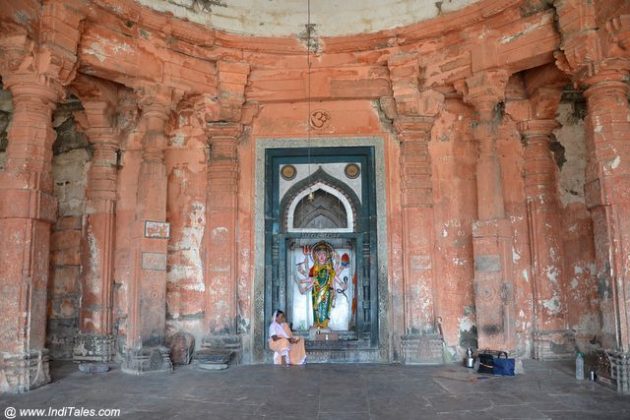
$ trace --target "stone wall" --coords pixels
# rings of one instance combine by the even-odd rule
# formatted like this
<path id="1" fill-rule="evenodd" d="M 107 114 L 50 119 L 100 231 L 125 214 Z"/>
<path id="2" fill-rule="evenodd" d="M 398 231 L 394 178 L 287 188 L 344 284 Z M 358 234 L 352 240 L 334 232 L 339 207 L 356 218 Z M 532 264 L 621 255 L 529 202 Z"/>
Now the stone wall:
<path id="1" fill-rule="evenodd" d="M 476 210 L 475 179 L 474 173 L 476 148 L 469 131 L 471 111 L 458 100 L 450 100 L 435 124 L 430 145 L 432 165 L 436 219 L 435 220 L 435 243 L 438 278 L 437 282 L 438 294 L 437 314 L 442 318 L 446 342 L 453 353 L 461 353 L 462 348 L 477 347 L 476 317 L 471 278 L 474 273 L 472 242 L 472 224 Z"/>
<path id="2" fill-rule="evenodd" d="M 109 344 L 116 335 L 121 355 L 136 368 L 152 354 L 167 362 L 166 338 L 179 331 L 190 332 L 199 340 L 242 346 L 243 362 L 264 361 L 264 257 L 263 239 L 262 148 L 265 141 L 300 142 L 315 138 L 320 146 L 340 147 L 360 138 L 377 138 L 379 173 L 386 186 L 379 186 L 379 282 L 379 360 L 411 362 L 422 341 L 441 352 L 440 325 L 451 356 L 474 344 L 508 349 L 523 357 L 572 357 L 574 335 L 579 349 L 615 348 L 630 354 L 629 258 L 630 227 L 628 67 L 618 66 L 629 58 L 630 3 L 622 0 L 497 0 L 428 2 L 426 21 L 410 13 L 413 24 L 380 32 L 336 25 L 344 13 L 320 15 L 329 25 L 353 35 L 337 36 L 318 20 L 304 33 L 303 11 L 272 9 L 292 16 L 282 37 L 241 36 L 210 20 L 195 23 L 161 11 L 165 7 L 207 18 L 209 5 L 217 18 L 244 10 L 215 1 L 5 0 L 0 11 L 0 72 L 5 90 L 0 90 L 0 236 L 0 350 L 12 357 L 11 367 L 0 359 L 0 371 L 17 380 L 11 389 L 25 390 L 46 382 L 47 346 L 55 358 L 69 358 L 75 336 Z M 407 23 L 389 9 L 380 22 Z M 387 0 L 382 7 L 419 2 Z M 134 115 L 133 124 L 121 123 L 120 114 Z M 75 119 L 91 140 L 77 133 L 72 114 Z M 261 26 L 254 34 L 274 33 Z"/>
<path id="3" fill-rule="evenodd" d="M 58 221 L 52 226 L 50 265 L 50 276 L 48 286 L 48 325 L 47 344 L 52 359 L 72 359 L 72 351 L 75 337 L 78 333 L 81 289 L 80 281 L 81 265 L 81 251 L 80 244 L 83 232 L 83 220 L 87 171 L 90 154 L 86 137 L 77 131 L 69 106 L 62 104 L 53 119 L 57 136 L 54 146 L 53 171 L 54 192 L 58 202 Z M 7 143 L 7 130 L 11 117 L 12 106 L 10 92 L 0 89 L 0 169 L 4 169 Z"/>
<path id="4" fill-rule="evenodd" d="M 86 137 L 76 131 L 75 123 L 71 115 L 62 112 L 55 115 L 57 138 L 54 147 L 53 170 L 54 192 L 58 202 L 58 221 L 52 226 L 50 267 L 51 271 L 48 292 L 48 328 L 47 343 L 52 359 L 72 359 L 74 342 L 79 328 L 79 314 L 81 302 L 81 241 L 83 233 L 83 216 L 85 212 L 85 193 L 87 181 L 87 172 L 90 154 Z"/>
<path id="5" fill-rule="evenodd" d="M 584 352 L 601 347 L 601 316 L 598 285 L 595 267 L 595 254 L 591 216 L 586 206 L 584 193 L 585 173 L 587 159 L 586 144 L 586 135 L 584 117 L 586 111 L 584 100 L 581 95 L 571 101 L 565 101 L 560 104 L 556 120 L 562 125 L 555 132 L 555 137 L 558 143 L 555 155 L 559 169 L 558 190 L 563 209 L 563 237 L 565 249 L 571 250 L 565 254 L 564 269 L 567 294 L 568 318 L 569 326 L 575 333 L 577 346 Z"/>
<path id="6" fill-rule="evenodd" d="M 204 271 L 206 265 L 204 239 L 206 232 L 206 202 L 208 147 L 205 137 L 201 131 L 184 126 L 175 132 L 170 138 L 169 147 L 166 152 L 166 161 L 168 176 L 168 219 L 171 225 L 171 235 L 168 246 L 167 301 L 167 332 L 169 336 L 179 331 L 185 331 L 195 336 L 195 343 L 198 348 L 204 337 L 204 318 L 207 310 L 205 302 L 209 283 L 205 278 Z"/>

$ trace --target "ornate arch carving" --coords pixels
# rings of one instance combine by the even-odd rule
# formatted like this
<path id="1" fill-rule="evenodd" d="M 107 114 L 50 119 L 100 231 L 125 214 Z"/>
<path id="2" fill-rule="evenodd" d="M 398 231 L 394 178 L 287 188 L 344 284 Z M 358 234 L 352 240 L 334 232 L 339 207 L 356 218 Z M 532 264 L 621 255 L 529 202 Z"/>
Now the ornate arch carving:
<path id="1" fill-rule="evenodd" d="M 281 209 L 282 231 L 287 233 L 290 227 L 289 220 L 291 215 L 290 211 L 293 206 L 292 205 L 300 195 L 310 188 L 320 185 L 326 186 L 338 192 L 339 194 L 347 204 L 351 214 L 351 222 L 352 226 L 346 226 L 353 231 L 357 231 L 359 227 L 359 212 L 361 205 L 359 198 L 353 190 L 346 184 L 327 173 L 321 166 L 320 168 L 313 173 L 308 177 L 298 182 L 289 189 L 281 201 Z M 318 186 L 317 189 L 322 189 Z"/>

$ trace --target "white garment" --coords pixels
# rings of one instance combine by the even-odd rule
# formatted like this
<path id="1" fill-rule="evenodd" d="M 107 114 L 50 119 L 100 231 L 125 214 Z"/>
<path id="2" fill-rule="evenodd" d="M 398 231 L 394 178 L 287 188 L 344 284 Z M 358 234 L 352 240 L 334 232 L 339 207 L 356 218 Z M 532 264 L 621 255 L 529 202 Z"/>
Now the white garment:
<path id="1" fill-rule="evenodd" d="M 286 333 L 281 324 L 280 324 L 274 320 L 271 324 L 269 328 L 269 337 L 278 336 L 278 337 L 289 338 L 289 337 Z"/>
<path id="2" fill-rule="evenodd" d="M 277 313 L 278 312 L 274 312 L 273 316 L 273 320 L 269 328 L 269 343 L 273 342 L 273 336 L 283 337 L 288 339 L 289 337 L 286 333 L 281 324 L 276 321 Z M 289 351 L 290 349 L 290 344 L 288 344 L 287 347 L 283 348 L 278 352 L 274 352 L 274 364 L 279 364 L 278 358 L 284 357 L 288 364 Z"/>

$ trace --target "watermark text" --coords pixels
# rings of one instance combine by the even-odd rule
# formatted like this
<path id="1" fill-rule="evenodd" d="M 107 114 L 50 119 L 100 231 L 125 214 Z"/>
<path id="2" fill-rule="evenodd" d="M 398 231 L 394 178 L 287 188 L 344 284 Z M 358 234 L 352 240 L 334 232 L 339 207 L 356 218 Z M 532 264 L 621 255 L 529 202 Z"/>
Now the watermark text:
<path id="1" fill-rule="evenodd" d="M 121 410 L 110 408 L 99 409 L 71 406 L 65 406 L 63 407 L 33 408 L 24 408 L 6 407 L 4 410 L 4 417 L 9 420 L 25 417 L 106 417 L 110 418 L 115 417 L 119 417 L 121 414 Z"/>

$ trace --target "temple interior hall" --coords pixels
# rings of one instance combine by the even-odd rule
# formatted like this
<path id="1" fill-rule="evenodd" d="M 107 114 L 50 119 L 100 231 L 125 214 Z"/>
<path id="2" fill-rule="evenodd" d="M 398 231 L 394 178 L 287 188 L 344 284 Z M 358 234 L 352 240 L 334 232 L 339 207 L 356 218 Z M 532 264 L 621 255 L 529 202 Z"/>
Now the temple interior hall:
<path id="1" fill-rule="evenodd" d="M 282 416 L 336 418 L 329 406 L 347 409 L 348 418 L 387 418 L 414 398 L 405 388 L 427 393 L 414 414 L 452 419 L 476 409 L 479 418 L 509 418 L 511 405 L 542 418 L 593 418 L 614 408 L 617 418 L 630 417 L 630 71 L 630 0 L 0 0 L 0 404 L 56 401 L 74 395 L 97 405 L 100 377 L 119 398 L 140 398 L 169 383 L 184 402 L 188 380 L 195 398 L 225 403 L 229 390 L 216 376 L 221 375 L 255 407 L 246 412 L 216 411 L 216 418 Z M 488 351 L 507 352 L 517 378 L 484 377 L 465 367 L 468 358 Z M 292 391 L 315 392 L 308 412 L 257 409 L 274 402 L 275 381 L 290 400 Z M 393 412 L 376 410 L 378 389 L 400 390 L 389 399 Z M 471 396 L 496 393 L 497 397 L 479 407 Z M 349 388 L 366 394 L 353 408 Z M 571 403 L 554 415 L 554 408 L 565 394 Z M 584 364 L 584 382 L 575 378 L 578 364 Z"/>

